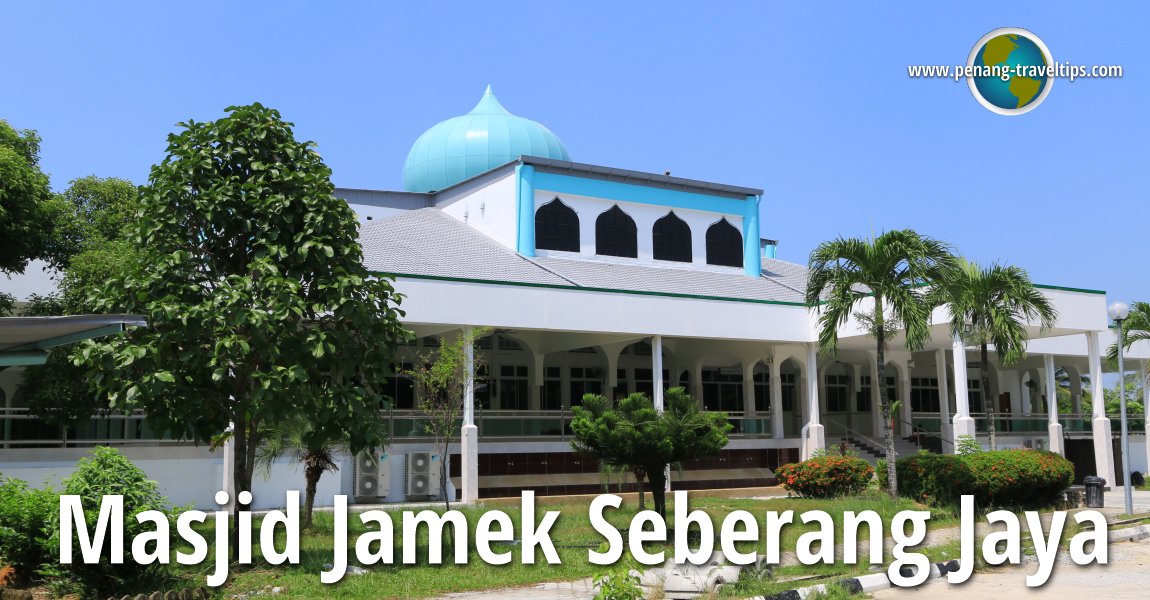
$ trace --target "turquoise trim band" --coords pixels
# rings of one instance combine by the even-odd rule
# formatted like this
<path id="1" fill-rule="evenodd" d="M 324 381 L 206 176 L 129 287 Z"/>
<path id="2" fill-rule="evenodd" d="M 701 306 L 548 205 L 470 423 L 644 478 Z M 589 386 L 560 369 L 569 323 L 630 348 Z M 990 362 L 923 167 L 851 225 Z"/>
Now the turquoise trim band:
<path id="1" fill-rule="evenodd" d="M 517 250 L 522 256 L 535 257 L 535 225 L 534 212 L 535 169 L 532 165 L 524 164 L 516 165 L 518 216 L 517 239 Z"/>
<path id="2" fill-rule="evenodd" d="M 643 186 L 612 181 L 585 178 L 553 173 L 540 172 L 535 174 L 534 183 L 535 188 L 565 194 L 570 194 L 625 202 L 629 202 L 742 216 L 746 214 L 746 200 L 707 195 L 698 193 Z"/>
<path id="3" fill-rule="evenodd" d="M 744 261 L 744 269 L 747 275 L 755 277 L 760 277 L 762 273 L 759 245 L 760 234 L 759 229 L 759 210 L 760 196 L 747 196 L 743 221 Z"/>

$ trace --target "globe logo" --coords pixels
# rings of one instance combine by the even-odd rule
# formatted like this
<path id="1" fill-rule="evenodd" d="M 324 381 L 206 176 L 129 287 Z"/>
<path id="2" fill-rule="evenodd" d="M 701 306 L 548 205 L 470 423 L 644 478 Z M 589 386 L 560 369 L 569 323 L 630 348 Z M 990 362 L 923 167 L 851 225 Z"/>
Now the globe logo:
<path id="1" fill-rule="evenodd" d="M 985 107 L 995 113 L 1005 115 L 1020 115 L 1034 109 L 1044 101 L 1050 90 L 1053 78 L 1051 71 L 1054 62 L 1046 45 L 1032 32 L 1019 28 L 1000 28 L 986 34 L 974 45 L 968 60 L 968 66 L 973 68 L 974 76 L 967 78 L 972 94 Z"/>

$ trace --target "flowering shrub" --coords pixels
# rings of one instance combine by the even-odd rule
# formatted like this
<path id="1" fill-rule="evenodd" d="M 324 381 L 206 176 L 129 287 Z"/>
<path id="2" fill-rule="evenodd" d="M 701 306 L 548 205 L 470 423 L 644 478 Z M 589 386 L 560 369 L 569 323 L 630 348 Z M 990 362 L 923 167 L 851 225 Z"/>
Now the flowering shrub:
<path id="1" fill-rule="evenodd" d="M 964 457 L 974 476 L 973 492 L 977 503 L 984 505 L 1034 507 L 1050 505 L 1058 499 L 1060 493 L 1070 486 L 1073 480 L 1074 470 L 1073 464 L 1059 454 L 1045 451 L 1022 449 L 981 452 Z"/>
<path id="2" fill-rule="evenodd" d="M 896 470 L 899 486 L 899 495 L 920 502 L 937 506 L 944 506 L 958 503 L 962 494 L 971 494 L 975 487 L 975 476 L 966 460 L 958 456 L 922 452 L 901 458 L 896 461 Z"/>
<path id="3" fill-rule="evenodd" d="M 776 475 L 784 488 L 806 497 L 823 498 L 856 494 L 865 490 L 874 473 L 873 468 L 865 461 L 857 457 L 841 456 L 824 456 L 812 458 L 806 461 L 784 465 L 776 469 Z"/>

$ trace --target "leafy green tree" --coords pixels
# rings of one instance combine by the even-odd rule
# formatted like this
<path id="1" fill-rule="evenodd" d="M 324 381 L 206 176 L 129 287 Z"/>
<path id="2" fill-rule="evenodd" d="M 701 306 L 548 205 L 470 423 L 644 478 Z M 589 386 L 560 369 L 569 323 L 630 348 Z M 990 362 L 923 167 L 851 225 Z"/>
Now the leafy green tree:
<path id="1" fill-rule="evenodd" d="M 29 260 L 43 257 L 51 222 L 48 204 L 51 198 L 48 176 L 43 173 L 39 166 L 40 139 L 35 131 L 14 129 L 7 121 L 0 119 L 0 273 L 22 273 Z"/>
<path id="2" fill-rule="evenodd" d="M 1047 298 L 1034 285 L 1025 271 L 1019 267 L 995 264 L 984 268 L 960 258 L 959 267 L 951 271 L 932 291 L 932 299 L 939 305 L 945 305 L 951 318 L 952 335 L 961 336 L 965 343 L 980 346 L 981 388 L 987 396 L 984 403 L 987 414 L 991 450 L 996 450 L 996 400 L 989 397 L 988 345 L 993 344 L 999 361 L 1007 368 L 1025 357 L 1029 335 L 1027 328 L 1029 322 L 1037 321 L 1043 330 L 1053 327 L 1057 320 L 1057 312 Z"/>
<path id="3" fill-rule="evenodd" d="M 448 454 L 451 442 L 459 436 L 465 400 L 464 396 L 469 375 L 474 381 L 482 370 L 482 356 L 477 350 L 477 341 L 490 333 L 490 329 L 482 328 L 459 334 L 453 337 L 440 337 L 438 347 L 421 355 L 415 365 L 403 373 L 414 381 L 418 398 L 416 408 L 425 418 L 422 422 L 423 433 L 431 437 L 440 462 L 440 484 L 446 508 L 450 509 L 450 496 L 448 492 Z M 469 343 L 472 347 L 472 362 L 469 373 L 465 353 Z"/>
<path id="4" fill-rule="evenodd" d="M 338 472 L 337 454 L 346 451 L 346 445 L 339 439 L 325 439 L 312 435 L 313 427 L 309 415 L 298 414 L 281 421 L 262 433 L 263 443 L 257 451 L 255 464 L 262 467 L 270 474 L 272 467 L 283 455 L 290 454 L 303 466 L 305 479 L 305 496 L 303 520 L 303 528 L 312 527 L 315 497 L 318 483 L 325 472 Z"/>
<path id="5" fill-rule="evenodd" d="M 53 227 L 46 245 L 46 258 L 57 271 L 58 292 L 47 296 L 33 296 L 23 313 L 30 315 L 47 316 L 119 311 L 114 302 L 97 308 L 90 300 L 91 294 L 112 279 L 122 275 L 139 262 L 138 250 L 125 238 L 128 228 L 136 219 L 139 204 L 137 187 L 126 180 L 89 176 L 73 180 L 68 189 L 54 197 L 51 203 Z M 67 427 L 108 409 L 107 402 L 88 384 L 89 369 L 73 364 L 74 345 L 50 350 L 46 364 L 27 368 L 21 384 L 21 391 L 34 415 L 48 423 Z"/>
<path id="6" fill-rule="evenodd" d="M 53 223 L 51 233 L 46 242 L 45 256 L 50 266 L 58 270 L 66 270 L 77 256 L 87 251 L 101 250 L 110 242 L 124 240 L 128 225 L 136 220 L 139 207 L 139 193 L 135 185 L 129 181 L 117 178 L 102 178 L 92 175 L 73 180 L 65 191 L 54 196 L 50 204 Z"/>
<path id="7" fill-rule="evenodd" d="M 265 432 L 298 415 L 308 415 L 313 428 L 302 437 L 308 447 L 320 440 L 344 439 L 352 452 L 384 444 L 379 414 L 397 340 L 407 336 L 398 320 L 400 299 L 387 279 L 371 275 L 363 265 L 354 213 L 334 193 L 329 170 L 309 142 L 298 142 L 278 111 L 257 104 L 227 108 L 227 116 L 208 123 L 189 121 L 168 138 L 167 157 L 152 169 L 148 184 L 141 189 L 141 218 L 129 228 L 128 242 L 141 252 L 137 267 L 101 287 L 95 307 L 111 307 L 145 316 L 148 326 L 85 344 L 78 361 L 98 369 L 92 380 L 115 408 L 144 408 L 153 427 L 176 437 L 203 442 L 218 441 L 230 424 L 234 450 L 233 481 L 236 492 L 250 490 L 256 453 Z"/>
<path id="8" fill-rule="evenodd" d="M 822 243 L 810 254 L 806 304 L 819 314 L 819 346 L 823 354 L 832 355 L 837 351 L 838 331 L 854 313 L 875 340 L 877 381 L 885 381 L 885 352 L 899 329 L 905 332 L 905 348 L 917 351 L 930 337 L 929 323 L 931 306 L 926 296 L 927 285 L 941 280 L 958 264 L 947 244 L 906 229 L 886 232 L 874 239 L 840 238 Z M 892 400 L 885 386 L 879 386 L 883 418 L 888 488 L 892 497 L 897 497 L 896 451 L 892 419 Z"/>
<path id="9" fill-rule="evenodd" d="M 616 405 L 602 395 L 586 394 L 581 406 L 574 406 L 571 427 L 574 437 L 572 447 L 578 452 L 594 456 L 602 463 L 624 468 L 634 473 L 641 485 L 644 479 L 651 494 L 656 512 L 665 518 L 666 508 L 666 470 L 668 465 L 717 454 L 727 445 L 732 426 L 728 423 L 726 412 L 700 412 L 695 402 L 681 386 L 665 390 L 665 412 L 656 411 L 653 401 L 642 393 L 631 394 L 618 400 Z"/>

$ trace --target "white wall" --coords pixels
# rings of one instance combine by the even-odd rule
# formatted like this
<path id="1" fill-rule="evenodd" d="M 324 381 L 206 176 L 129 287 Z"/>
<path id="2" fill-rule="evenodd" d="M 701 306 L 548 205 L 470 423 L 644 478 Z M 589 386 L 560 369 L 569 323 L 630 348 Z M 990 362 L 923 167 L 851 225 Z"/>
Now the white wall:
<path id="1" fill-rule="evenodd" d="M 513 250 L 517 249 L 517 239 L 518 219 L 516 190 L 517 178 L 513 171 L 503 177 L 473 190 L 448 204 L 439 205 L 444 212 L 468 224 L 500 244 Z"/>
<path id="2" fill-rule="evenodd" d="M 188 505 L 201 510 L 219 510 L 214 501 L 214 494 L 223 488 L 222 451 L 210 452 L 206 446 L 165 446 L 161 447 L 120 447 L 121 452 L 158 484 L 162 492 L 175 507 Z M 36 487 L 50 485 L 59 489 L 64 478 L 71 474 L 78 460 L 89 453 L 86 448 L 46 448 L 42 449 L 3 449 L 3 462 L 0 466 L 0 475 L 23 480 Z M 285 490 L 299 490 L 302 503 L 305 484 L 303 470 L 297 462 L 286 457 L 274 466 L 269 477 L 260 469 L 253 478 L 253 509 L 275 508 L 284 506 Z M 332 505 L 332 497 L 343 489 L 350 490 L 351 462 L 345 457 L 341 457 L 340 472 L 324 474 L 317 487 L 316 506 Z M 345 488 L 342 481 L 346 478 L 349 482 Z"/>

